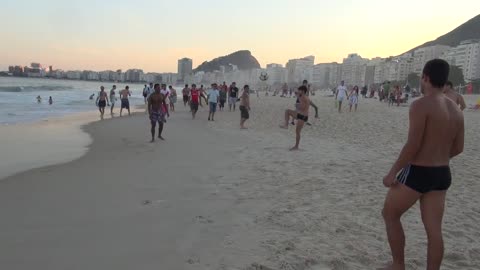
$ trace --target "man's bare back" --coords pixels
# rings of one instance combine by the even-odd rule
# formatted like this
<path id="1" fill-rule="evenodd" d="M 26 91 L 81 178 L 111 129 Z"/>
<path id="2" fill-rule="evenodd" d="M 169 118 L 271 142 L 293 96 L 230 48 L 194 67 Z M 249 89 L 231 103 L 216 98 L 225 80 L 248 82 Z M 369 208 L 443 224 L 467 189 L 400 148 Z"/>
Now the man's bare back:
<path id="1" fill-rule="evenodd" d="M 453 101 L 443 95 L 434 95 L 424 97 L 416 101 L 412 105 L 413 109 L 417 111 L 417 116 L 425 121 L 423 136 L 419 150 L 413 159 L 411 164 L 422 166 L 443 166 L 448 165 L 452 152 L 452 148 L 463 132 L 463 114 Z"/>
<path id="2" fill-rule="evenodd" d="M 457 107 L 459 106 L 462 111 L 466 108 L 466 106 L 465 102 L 461 94 L 454 92 L 453 90 L 449 90 L 445 92 L 445 96 L 452 100 L 456 105 Z"/>

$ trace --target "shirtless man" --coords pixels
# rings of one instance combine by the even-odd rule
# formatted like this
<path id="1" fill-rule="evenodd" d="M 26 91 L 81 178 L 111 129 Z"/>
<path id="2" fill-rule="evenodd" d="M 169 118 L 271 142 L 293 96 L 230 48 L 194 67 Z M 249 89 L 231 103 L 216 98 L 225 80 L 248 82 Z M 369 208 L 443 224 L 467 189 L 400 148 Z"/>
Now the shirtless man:
<path id="1" fill-rule="evenodd" d="M 195 119 L 196 113 L 197 113 L 200 100 L 200 90 L 196 88 L 196 84 L 192 84 L 191 92 L 190 97 L 191 97 L 190 104 L 192 116 L 192 119 Z"/>
<path id="2" fill-rule="evenodd" d="M 303 80 L 302 85 L 307 87 L 308 91 L 307 92 L 307 97 L 314 92 L 311 89 L 311 85 L 309 85 L 307 80 Z M 318 115 L 318 108 L 310 99 L 310 106 L 314 108 L 315 112 L 315 118 L 316 118 L 320 117 Z"/>
<path id="3" fill-rule="evenodd" d="M 111 107 L 110 105 L 111 115 L 115 114 L 113 112 L 113 111 L 116 100 L 116 95 L 115 91 L 116 89 L 116 85 L 113 85 L 111 90 L 110 91 L 110 99 Z"/>
<path id="4" fill-rule="evenodd" d="M 250 103 L 249 96 L 249 92 L 250 90 L 248 85 L 246 85 L 245 84 L 243 93 L 242 93 L 239 107 L 241 114 L 240 128 L 243 129 L 247 129 L 244 125 L 247 119 L 248 120 L 249 119 Z"/>
<path id="5" fill-rule="evenodd" d="M 296 132 L 296 143 L 294 147 L 290 149 L 291 151 L 299 149 L 300 135 L 301 131 L 305 124 L 308 120 L 309 109 L 310 105 L 310 101 L 307 95 L 308 88 L 303 85 L 298 88 L 297 95 L 299 99 L 298 111 L 292 110 L 289 109 L 285 111 L 285 120 L 284 125 L 279 126 L 282 128 L 288 129 L 288 122 L 290 117 L 297 119 Z"/>
<path id="6" fill-rule="evenodd" d="M 171 93 L 169 89 L 168 91 L 167 88 L 166 84 L 162 84 L 161 87 L 161 91 L 160 91 L 163 96 L 164 96 L 166 104 L 165 109 L 168 118 L 169 116 L 170 118 L 169 109 L 170 97 Z"/>
<path id="7" fill-rule="evenodd" d="M 200 92 L 200 106 L 203 107 L 202 100 L 202 99 L 204 100 L 206 105 L 210 105 L 209 104 L 206 97 L 207 95 L 203 85 L 202 84 L 199 90 Z"/>
<path id="8" fill-rule="evenodd" d="M 170 111 L 174 112 L 175 110 L 175 105 L 177 101 L 177 93 L 175 89 L 170 85 L 169 84 L 169 89 L 170 93 L 169 97 L 170 105 Z"/>
<path id="9" fill-rule="evenodd" d="M 447 81 L 449 72 L 449 64 L 443 60 L 435 59 L 426 63 L 421 80 L 421 88 L 424 96 L 411 104 L 410 111 L 410 124 L 407 142 L 403 148 L 397 160 L 383 180 L 384 185 L 389 188 L 384 204 L 383 213 L 389 242 L 394 262 L 386 269 L 405 270 L 404 256 L 405 238 L 400 218 L 407 211 L 419 200 L 422 219 L 428 238 L 427 263 L 427 270 L 440 270 L 444 250 L 442 235 L 442 222 L 446 193 L 451 183 L 451 176 L 449 166 L 450 159 L 462 153 L 464 145 L 464 122 L 463 115 L 457 105 L 443 94 L 443 88 Z"/>
<path id="10" fill-rule="evenodd" d="M 453 101 L 459 106 L 461 111 L 463 111 L 466 107 L 466 105 L 463 96 L 455 91 L 453 88 L 453 85 L 451 81 L 447 81 L 447 82 L 444 89 L 444 94 Z"/>
<path id="11" fill-rule="evenodd" d="M 153 143 L 155 139 L 155 130 L 157 121 L 159 125 L 158 134 L 158 139 L 165 140 L 162 136 L 163 129 L 165 120 L 165 107 L 167 106 L 165 100 L 165 96 L 160 93 L 160 86 L 157 82 L 154 87 L 154 91 L 148 98 L 148 104 L 147 106 L 151 123 L 151 132 L 152 138 L 151 142 Z"/>
<path id="12" fill-rule="evenodd" d="M 182 91 L 184 107 L 186 107 L 189 102 L 189 98 L 190 90 L 188 87 L 188 84 L 186 84 Z"/>
<path id="13" fill-rule="evenodd" d="M 129 90 L 129 86 L 125 86 L 127 87 L 118 94 L 120 94 L 121 104 L 120 117 L 122 116 L 122 112 L 124 108 L 128 110 L 129 117 L 131 115 L 130 112 L 130 108 L 129 101 L 128 97 L 132 95 L 131 94 Z"/>
<path id="14" fill-rule="evenodd" d="M 101 90 L 97 96 L 97 105 L 99 108 L 101 119 L 104 119 L 105 107 L 110 104 L 108 104 L 108 96 L 106 92 L 105 91 L 103 86 L 100 87 Z"/>

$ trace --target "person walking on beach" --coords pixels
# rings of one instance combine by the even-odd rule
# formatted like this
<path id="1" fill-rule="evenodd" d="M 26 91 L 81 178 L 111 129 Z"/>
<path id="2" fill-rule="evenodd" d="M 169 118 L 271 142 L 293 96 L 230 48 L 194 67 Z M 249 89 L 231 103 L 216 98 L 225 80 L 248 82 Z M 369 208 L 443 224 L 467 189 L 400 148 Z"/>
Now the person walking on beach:
<path id="1" fill-rule="evenodd" d="M 175 110 L 175 105 L 177 101 L 177 93 L 175 89 L 170 85 L 169 88 L 170 93 L 169 97 L 170 105 L 170 109 L 173 113 Z"/>
<path id="2" fill-rule="evenodd" d="M 462 95 L 458 93 L 453 89 L 453 85 L 451 81 L 447 81 L 447 82 L 444 89 L 444 94 L 453 101 L 459 106 L 461 111 L 463 111 L 466 107 L 466 105 L 464 99 Z"/>
<path id="3" fill-rule="evenodd" d="M 243 129 L 247 129 L 244 124 L 249 118 L 250 105 L 249 92 L 250 90 L 248 85 L 245 85 L 240 99 L 240 103 L 239 107 L 241 115 L 240 128 Z"/>
<path id="4" fill-rule="evenodd" d="M 129 116 L 131 115 L 130 110 L 129 100 L 128 97 L 132 95 L 131 94 L 129 90 L 129 86 L 126 86 L 124 90 L 123 90 L 118 94 L 120 94 L 121 104 L 120 116 L 121 118 L 123 109 L 127 109 L 128 111 Z"/>
<path id="5" fill-rule="evenodd" d="M 189 98 L 190 90 L 188 87 L 188 84 L 186 84 L 182 91 L 184 107 L 186 107 L 189 102 Z"/>
<path id="6" fill-rule="evenodd" d="M 351 91 L 349 95 L 349 112 L 352 112 L 352 108 L 354 105 L 354 109 L 355 113 L 357 111 L 358 101 L 359 89 L 357 85 L 355 85 Z"/>
<path id="7" fill-rule="evenodd" d="M 101 115 L 101 119 L 104 119 L 105 107 L 110 104 L 108 104 L 108 96 L 106 92 L 105 91 L 103 86 L 101 86 L 100 89 L 101 89 L 98 95 L 97 96 L 97 102 L 96 102 L 99 109 Z"/>
<path id="8" fill-rule="evenodd" d="M 110 91 L 110 96 L 109 94 L 110 99 L 110 103 L 111 115 L 115 114 L 113 112 L 113 111 L 116 100 L 117 100 L 115 95 L 116 95 L 115 91 L 116 89 L 116 85 L 113 85 L 112 89 Z"/>
<path id="9" fill-rule="evenodd" d="M 202 100 L 202 99 L 204 100 L 206 105 L 208 105 L 208 102 L 206 96 L 207 95 L 203 85 L 202 84 L 199 90 L 200 92 L 200 106 L 203 107 Z"/>
<path id="10" fill-rule="evenodd" d="M 51 96 L 49 98 L 49 105 L 52 105 L 53 104 L 53 100 Z"/>
<path id="11" fill-rule="evenodd" d="M 170 95 L 170 90 L 167 90 L 167 88 L 166 84 L 162 84 L 161 87 L 161 91 L 160 91 L 163 96 L 164 96 L 165 100 L 165 105 L 166 103 L 165 110 L 168 118 L 169 117 L 170 117 L 169 111 Z"/>
<path id="12" fill-rule="evenodd" d="M 304 125 L 308 120 L 310 101 L 306 94 L 308 90 L 306 86 L 302 85 L 298 89 L 297 93 L 299 100 L 298 112 L 294 110 L 287 109 L 285 112 L 285 120 L 284 124 L 280 126 L 281 128 L 288 129 L 288 122 L 291 117 L 297 119 L 296 130 L 296 141 L 295 146 L 290 149 L 291 151 L 299 149 L 299 145 L 301 132 Z"/>
<path id="13" fill-rule="evenodd" d="M 154 91 L 148 98 L 147 103 L 147 107 L 151 124 L 151 135 L 152 137 L 151 142 L 153 143 L 155 140 L 155 132 L 156 124 L 159 123 L 158 134 L 158 138 L 161 140 L 166 140 L 162 136 L 165 121 L 165 109 L 166 105 L 165 96 L 161 92 L 160 86 L 157 82 L 154 87 Z"/>
<path id="14" fill-rule="evenodd" d="M 149 95 L 151 91 L 150 92 L 152 85 L 152 83 L 150 83 L 150 86 L 145 85 L 144 89 L 143 90 L 142 95 L 144 98 L 144 103 L 147 104 L 147 100 L 148 96 Z"/>
<path id="15" fill-rule="evenodd" d="M 229 89 L 229 111 L 232 111 L 232 107 L 233 107 L 233 111 L 235 111 L 236 105 L 236 104 L 238 97 L 239 90 L 236 86 L 236 82 L 233 82 Z"/>
<path id="16" fill-rule="evenodd" d="M 443 90 L 449 76 L 449 65 L 445 60 L 435 59 L 426 63 L 424 67 L 421 82 L 421 88 L 424 96 L 411 104 L 409 116 L 410 124 L 407 141 L 397 160 L 383 180 L 383 184 L 389 188 L 384 204 L 383 217 L 394 263 L 388 269 L 405 270 L 404 250 L 405 246 L 405 237 L 401 222 L 401 216 L 418 201 L 420 201 L 421 216 L 428 237 L 427 260 L 427 270 L 440 270 L 444 249 L 442 235 L 442 222 L 444 211 L 446 193 L 451 184 L 450 159 L 463 152 L 464 144 L 464 122 L 463 115 L 457 105 L 443 94 Z"/>
<path id="17" fill-rule="evenodd" d="M 209 104 L 209 112 L 208 121 L 215 121 L 214 119 L 215 111 L 216 113 L 217 104 L 219 100 L 219 96 L 220 96 L 217 85 L 216 83 L 212 84 L 212 89 L 209 90 L 207 95 Z"/>
<path id="18" fill-rule="evenodd" d="M 192 115 L 192 119 L 195 119 L 196 114 L 198 110 L 200 98 L 200 90 L 196 88 L 196 84 L 192 84 L 192 87 L 190 95 L 191 98 L 190 103 L 191 111 Z"/>
<path id="19" fill-rule="evenodd" d="M 224 110 L 225 104 L 227 100 L 227 96 L 228 88 L 226 84 L 225 85 L 225 81 L 221 87 L 220 86 L 219 94 L 220 92 L 219 101 L 219 110 L 222 111 Z"/>
<path id="20" fill-rule="evenodd" d="M 335 96 L 338 103 L 338 112 L 341 113 L 342 111 L 342 104 L 344 100 L 348 99 L 348 95 L 346 86 L 344 85 L 344 81 L 342 80 L 340 85 L 337 87 L 336 96 Z"/>

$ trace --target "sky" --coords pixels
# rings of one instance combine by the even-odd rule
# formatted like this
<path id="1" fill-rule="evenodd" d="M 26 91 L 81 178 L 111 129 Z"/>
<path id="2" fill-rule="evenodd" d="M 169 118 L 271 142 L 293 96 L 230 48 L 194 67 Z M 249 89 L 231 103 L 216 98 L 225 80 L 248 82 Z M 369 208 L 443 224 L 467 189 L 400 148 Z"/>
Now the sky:
<path id="1" fill-rule="evenodd" d="M 32 62 L 65 70 L 108 70 L 140 68 L 147 72 L 177 72 L 177 59 L 185 57 L 192 58 L 194 67 L 205 61 L 237 51 L 247 49 L 258 59 L 262 67 L 269 63 L 285 64 L 290 59 L 312 55 L 316 56 L 315 63 L 339 62 L 350 53 L 357 53 L 366 58 L 383 57 L 398 55 L 448 32 L 480 13 L 480 0 L 404 0 L 400 1 L 382 0 L 174 0 L 81 0 L 0 0 L 0 70 L 6 70 L 9 65 L 28 65 Z"/>

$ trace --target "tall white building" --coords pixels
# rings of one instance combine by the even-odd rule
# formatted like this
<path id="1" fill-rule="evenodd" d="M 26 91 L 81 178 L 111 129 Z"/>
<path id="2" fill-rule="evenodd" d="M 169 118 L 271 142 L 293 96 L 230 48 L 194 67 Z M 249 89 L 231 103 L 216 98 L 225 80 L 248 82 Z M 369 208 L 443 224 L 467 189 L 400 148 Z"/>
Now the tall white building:
<path id="1" fill-rule="evenodd" d="M 439 58 L 447 51 L 451 48 L 450 47 L 445 45 L 434 45 L 432 46 L 416 49 L 413 54 L 413 72 L 420 74 L 422 73 L 424 65 L 429 61 L 434 59 Z"/>
<path id="2" fill-rule="evenodd" d="M 343 59 L 342 70 L 342 74 L 341 78 L 344 80 L 346 85 L 354 85 L 361 86 L 365 85 L 365 81 L 366 67 L 369 61 L 368 59 L 364 59 L 359 54 L 353 53 L 346 56 L 348 57 Z"/>
<path id="3" fill-rule="evenodd" d="M 339 84 L 341 72 L 341 65 L 335 63 L 323 63 L 315 65 L 313 68 L 311 83 L 316 87 L 324 88 L 337 86 Z"/>
<path id="4" fill-rule="evenodd" d="M 458 66 L 462 69 L 465 80 L 469 81 L 480 78 L 480 40 L 466 40 L 462 42 L 456 47 L 452 48 L 443 54 L 442 58 L 444 59 L 452 65 Z"/>
<path id="5" fill-rule="evenodd" d="M 311 81 L 313 73 L 313 68 L 315 57 L 313 56 L 308 56 L 303 58 L 297 59 L 292 59 L 288 61 L 286 65 L 287 75 L 287 83 L 293 83 L 300 84 L 304 79 Z"/>
<path id="6" fill-rule="evenodd" d="M 187 58 L 183 58 L 178 60 L 178 80 L 183 81 L 185 81 L 185 78 L 192 73 L 192 68 L 193 66 L 192 59 Z"/>
<path id="7" fill-rule="evenodd" d="M 267 72 L 269 79 L 268 77 L 268 82 L 270 85 L 279 84 L 286 82 L 286 70 L 281 64 L 277 64 L 273 63 L 271 64 L 267 64 L 266 72 Z"/>

